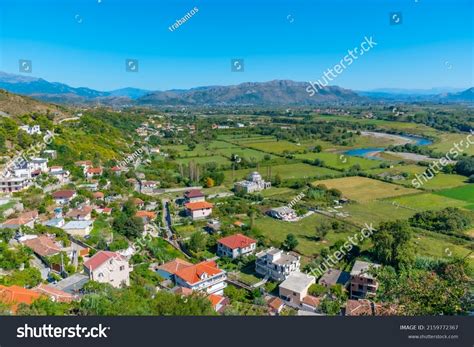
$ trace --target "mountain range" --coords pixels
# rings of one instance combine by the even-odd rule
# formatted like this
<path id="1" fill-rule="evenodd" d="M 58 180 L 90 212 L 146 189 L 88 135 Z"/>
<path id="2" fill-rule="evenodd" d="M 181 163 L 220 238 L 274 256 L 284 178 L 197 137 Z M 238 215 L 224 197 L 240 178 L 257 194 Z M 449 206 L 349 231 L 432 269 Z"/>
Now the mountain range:
<path id="1" fill-rule="evenodd" d="M 346 103 L 364 103 L 390 101 L 419 102 L 473 102 L 474 88 L 461 91 L 449 89 L 434 89 L 430 91 L 390 89 L 384 89 L 357 92 L 335 86 L 328 86 L 321 89 L 311 97 L 307 90 L 308 83 L 288 80 L 275 80 L 267 82 L 249 82 L 227 86 L 211 86 L 199 87 L 185 90 L 179 89 L 164 91 L 153 91 L 136 88 L 125 88 L 109 91 L 100 91 L 84 87 L 72 87 L 64 83 L 52 82 L 39 78 L 0 72 L 0 88 L 10 92 L 28 96 L 44 101 L 50 102 L 79 105 L 84 104 L 101 104 L 115 106 L 201 106 L 250 105 L 261 106 L 306 105 Z"/>

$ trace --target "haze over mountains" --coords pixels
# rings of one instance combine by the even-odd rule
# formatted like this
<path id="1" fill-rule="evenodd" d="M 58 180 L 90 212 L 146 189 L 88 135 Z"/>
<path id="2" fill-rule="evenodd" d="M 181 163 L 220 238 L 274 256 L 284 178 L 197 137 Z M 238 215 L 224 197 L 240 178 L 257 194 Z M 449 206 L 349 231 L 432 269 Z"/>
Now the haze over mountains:
<path id="1" fill-rule="evenodd" d="M 428 91 L 383 89 L 365 92 L 357 92 L 335 86 L 328 86 L 317 92 L 314 96 L 310 96 L 306 89 L 309 83 L 286 80 L 277 80 L 266 82 L 248 82 L 237 85 L 225 86 L 211 86 L 199 87 L 186 90 L 153 91 L 136 88 L 126 88 L 110 91 L 99 91 L 84 87 L 75 88 L 63 83 L 46 81 L 45 79 L 0 72 L 0 88 L 15 93 L 30 96 L 44 101 L 69 104 L 100 104 L 118 106 L 128 105 L 147 106 L 195 106 L 208 105 L 212 106 L 239 105 L 273 106 L 284 105 L 309 105 L 339 103 L 366 103 L 384 101 L 424 102 L 473 102 L 474 88 L 458 91 L 447 88 L 433 90 L 432 94 Z"/>

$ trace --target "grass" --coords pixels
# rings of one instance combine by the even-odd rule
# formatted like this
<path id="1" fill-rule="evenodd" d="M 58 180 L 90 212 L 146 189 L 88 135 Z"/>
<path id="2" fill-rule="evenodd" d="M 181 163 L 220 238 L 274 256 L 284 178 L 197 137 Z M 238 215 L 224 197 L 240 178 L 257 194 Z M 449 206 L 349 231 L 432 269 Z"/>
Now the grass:
<path id="1" fill-rule="evenodd" d="M 289 179 L 312 178 L 331 176 L 338 176 L 340 173 L 331 169 L 313 166 L 302 163 L 296 163 L 292 164 L 276 165 L 271 166 L 271 173 L 273 178 L 278 173 L 282 179 Z M 245 178 L 253 169 L 243 169 L 241 170 L 235 170 L 234 175 L 234 180 L 240 180 Z M 232 170 L 224 171 L 225 175 L 224 183 L 228 185 L 232 184 Z M 267 167 L 263 165 L 258 170 L 262 175 L 264 179 L 266 179 Z"/>
<path id="2" fill-rule="evenodd" d="M 397 206 L 403 207 L 411 209 L 418 211 L 431 210 L 437 210 L 442 209 L 448 207 L 463 207 L 467 204 L 465 202 L 447 197 L 431 193 L 423 193 L 414 195 L 397 197 L 389 200 Z"/>
<path id="3" fill-rule="evenodd" d="M 467 178 L 464 176 L 453 174 L 438 174 L 432 179 L 423 185 L 423 187 L 430 189 L 436 190 L 441 189 L 451 188 L 465 185 Z"/>
<path id="4" fill-rule="evenodd" d="M 363 177 L 346 177 L 340 178 L 317 181 L 312 184 L 324 184 L 326 187 L 339 189 L 347 198 L 360 202 L 366 202 L 374 200 L 409 194 L 417 192 L 416 190 L 389 183 L 382 182 L 377 180 Z"/>
<path id="5" fill-rule="evenodd" d="M 266 155 L 271 157 L 269 158 L 274 158 L 274 156 L 270 154 L 265 153 L 253 149 L 237 147 L 230 147 L 228 148 L 220 149 L 216 151 L 218 153 L 223 156 L 230 158 L 232 154 L 236 154 L 240 156 L 249 160 L 253 159 L 257 161 L 262 161 Z"/>
<path id="6" fill-rule="evenodd" d="M 419 232 L 414 237 L 415 246 L 417 255 L 428 256 L 438 258 L 443 258 L 447 259 L 455 256 L 464 257 L 468 255 L 471 251 L 467 242 L 463 242 L 456 240 L 449 236 L 427 232 Z M 472 268 L 474 265 L 474 256 L 471 254 L 467 260 Z"/>
<path id="7" fill-rule="evenodd" d="M 372 223 L 375 225 L 379 224 L 380 222 L 401 219 L 408 219 L 416 212 L 403 208 L 399 208 L 391 203 L 386 201 L 370 201 L 372 202 L 358 203 L 352 203 L 345 206 L 339 211 L 349 213 L 348 220 L 359 225 L 369 224 Z"/>
<path id="8" fill-rule="evenodd" d="M 293 233 L 297 238 L 299 243 L 296 249 L 297 252 L 307 257 L 311 257 L 319 253 L 322 248 L 330 246 L 338 240 L 345 239 L 357 230 L 353 229 L 347 232 L 338 233 L 330 232 L 326 237 L 326 241 L 316 241 L 315 237 L 316 233 L 316 227 L 324 221 L 333 220 L 319 214 L 314 214 L 296 222 L 286 222 L 277 220 L 267 216 L 255 220 L 255 227 L 276 246 L 279 247 L 289 233 Z"/>
<path id="9" fill-rule="evenodd" d="M 366 170 L 380 167 L 380 161 L 378 161 L 364 158 L 351 156 L 347 156 L 342 154 L 323 152 L 318 153 L 310 153 L 300 154 L 296 155 L 296 158 L 301 159 L 313 160 L 318 159 L 324 161 L 325 165 L 332 168 L 339 169 L 348 169 L 354 165 L 359 164 L 362 169 Z"/>
<path id="10" fill-rule="evenodd" d="M 443 190 L 435 193 L 437 194 L 450 198 L 467 202 L 469 205 L 474 204 L 474 184 L 469 184 L 464 186 Z"/>
<path id="11" fill-rule="evenodd" d="M 438 139 L 431 145 L 429 147 L 434 149 L 439 152 L 444 153 L 449 153 L 450 149 L 453 148 L 455 143 L 458 143 L 460 148 L 465 150 L 463 152 L 469 155 L 474 155 L 474 146 L 469 146 L 469 148 L 465 148 L 464 146 L 460 144 L 462 140 L 464 145 L 467 141 L 466 139 L 467 133 L 463 134 L 443 133 L 438 135 Z"/>
<path id="12" fill-rule="evenodd" d="M 282 140 L 283 141 L 276 141 L 255 142 L 246 142 L 243 144 L 247 147 L 249 147 L 269 153 L 281 154 L 285 151 L 294 152 L 300 152 L 304 151 L 304 147 L 288 141 Z"/>
<path id="13" fill-rule="evenodd" d="M 193 161 L 198 164 L 202 164 L 207 163 L 214 162 L 219 165 L 230 165 L 230 160 L 222 156 L 216 155 L 214 156 L 206 156 L 198 157 L 184 158 L 180 158 L 176 159 L 176 162 L 179 163 L 187 164 L 192 161 Z"/>

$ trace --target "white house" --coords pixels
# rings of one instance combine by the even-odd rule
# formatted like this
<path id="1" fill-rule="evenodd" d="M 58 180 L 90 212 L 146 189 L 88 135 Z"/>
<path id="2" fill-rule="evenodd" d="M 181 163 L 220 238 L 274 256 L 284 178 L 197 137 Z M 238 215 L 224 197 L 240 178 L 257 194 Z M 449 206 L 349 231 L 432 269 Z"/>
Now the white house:
<path id="1" fill-rule="evenodd" d="M 175 273 L 175 277 L 176 285 L 196 291 L 200 291 L 209 294 L 223 295 L 223 291 L 226 286 L 226 272 L 223 270 L 218 268 L 216 263 L 213 261 L 205 261 L 200 263 L 189 266 L 185 266 Z"/>
<path id="2" fill-rule="evenodd" d="M 284 281 L 292 273 L 300 270 L 300 258 L 297 254 L 284 252 L 280 250 L 272 247 L 256 254 L 257 258 L 255 271 L 263 276 L 267 276 L 276 281 Z"/>
<path id="3" fill-rule="evenodd" d="M 38 125 L 31 125 L 33 126 L 26 125 L 22 125 L 24 126 L 20 126 L 19 129 L 24 131 L 28 133 L 29 135 L 40 134 L 41 134 L 40 126 Z"/>
<path id="4" fill-rule="evenodd" d="M 84 263 L 84 270 L 91 280 L 102 283 L 107 283 L 117 288 L 123 285 L 129 286 L 130 282 L 130 272 L 132 271 L 126 258 L 117 253 L 108 251 L 100 251 L 97 253 Z"/>
<path id="5" fill-rule="evenodd" d="M 193 220 L 206 218 L 207 217 L 211 215 L 212 213 L 213 204 L 210 203 L 205 201 L 202 201 L 198 202 L 194 202 L 186 203 L 185 206 L 187 214 L 192 217 Z"/>
<path id="6" fill-rule="evenodd" d="M 254 252 L 256 248 L 256 240 L 253 239 L 239 233 L 234 235 L 229 236 L 222 238 L 217 241 L 217 254 L 220 256 L 225 256 L 234 259 L 240 256 L 246 255 L 250 254 Z"/>
<path id="7" fill-rule="evenodd" d="M 69 234 L 75 236 L 79 236 L 84 237 L 88 235 L 92 229 L 92 226 L 93 222 L 89 220 L 85 221 L 71 221 L 65 224 L 62 228 L 64 230 Z"/>

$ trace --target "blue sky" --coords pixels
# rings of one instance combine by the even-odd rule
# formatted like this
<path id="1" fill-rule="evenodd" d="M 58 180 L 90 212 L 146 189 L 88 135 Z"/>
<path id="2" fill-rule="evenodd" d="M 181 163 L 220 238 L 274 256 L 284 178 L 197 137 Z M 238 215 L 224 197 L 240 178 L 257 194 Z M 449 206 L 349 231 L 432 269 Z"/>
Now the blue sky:
<path id="1" fill-rule="evenodd" d="M 247 81 L 266 81 L 274 79 L 289 79 L 301 81 L 315 80 L 341 60 L 348 50 L 359 45 L 366 36 L 372 36 L 377 45 L 345 70 L 332 84 L 358 90 L 386 87 L 394 88 L 469 87 L 473 85 L 473 65 L 474 33 L 472 0 L 466 0 L 264 0 L 38 0 L 0 0 L 0 70 L 18 74 L 18 59 L 28 59 L 33 61 L 33 76 L 66 83 L 75 87 L 84 86 L 101 90 L 109 90 L 128 86 L 158 90 L 213 85 L 235 84 Z M 195 15 L 173 32 L 167 28 L 196 6 L 199 10 Z M 230 72 L 230 60 L 242 57 L 245 61 L 245 72 Z M 139 59 L 139 73 L 125 72 L 126 58 Z M 402 12 L 402 25 L 389 25 L 390 12 Z"/>

